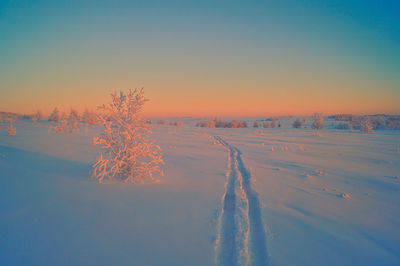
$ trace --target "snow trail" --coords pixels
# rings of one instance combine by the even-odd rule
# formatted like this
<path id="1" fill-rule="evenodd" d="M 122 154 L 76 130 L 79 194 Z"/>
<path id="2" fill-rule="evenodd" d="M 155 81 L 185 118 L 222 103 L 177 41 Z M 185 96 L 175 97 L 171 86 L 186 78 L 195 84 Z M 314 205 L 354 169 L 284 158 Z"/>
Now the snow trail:
<path id="1" fill-rule="evenodd" d="M 258 194 L 251 186 L 251 173 L 245 166 L 241 157 L 242 152 L 237 148 L 228 143 L 219 136 L 213 137 L 221 144 L 229 150 L 229 168 L 227 176 L 226 192 L 223 197 L 223 209 L 220 217 L 221 221 L 219 224 L 219 234 L 217 244 L 217 265 L 245 265 L 249 264 L 254 265 L 268 265 L 269 261 L 267 250 L 266 236 L 262 219 L 260 203 L 258 198 Z M 226 209 L 227 203 L 231 204 L 235 207 L 231 209 L 227 215 Z M 228 216 L 229 214 L 229 223 L 225 223 Z M 228 191 L 231 196 L 227 199 Z M 235 190 L 235 184 L 239 188 Z M 230 242 L 234 239 L 234 243 Z"/>
<path id="2" fill-rule="evenodd" d="M 234 215 L 235 217 L 236 202 L 235 185 L 237 177 L 237 173 L 234 169 L 234 162 L 231 160 L 229 160 L 229 169 L 227 175 L 227 179 L 225 185 L 225 192 L 222 198 L 222 211 L 219 220 L 219 230 L 218 237 L 216 242 L 217 258 L 217 265 L 237 265 L 236 260 L 237 257 L 236 250 L 235 234 L 234 233 L 236 229 L 235 220 Z"/>

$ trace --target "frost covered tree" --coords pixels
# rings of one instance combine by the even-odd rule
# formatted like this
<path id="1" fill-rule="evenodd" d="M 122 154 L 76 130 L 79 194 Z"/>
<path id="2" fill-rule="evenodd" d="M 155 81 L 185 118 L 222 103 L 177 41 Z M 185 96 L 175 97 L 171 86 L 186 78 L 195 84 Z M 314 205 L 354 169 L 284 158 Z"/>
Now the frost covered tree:
<path id="1" fill-rule="evenodd" d="M 41 111 L 39 109 L 33 116 L 32 120 L 36 123 L 36 121 L 41 120 L 43 120 L 43 115 Z"/>
<path id="2" fill-rule="evenodd" d="M 9 121 L 9 126 L 7 131 L 9 136 L 17 135 L 16 134 L 16 129 L 13 124 L 14 120 L 13 122 L 13 119 L 10 118 Z"/>
<path id="3" fill-rule="evenodd" d="M 254 128 L 258 128 L 259 126 L 257 121 L 254 121 L 253 126 Z"/>
<path id="4" fill-rule="evenodd" d="M 264 128 L 269 128 L 270 126 L 271 125 L 267 122 L 266 121 L 263 125 Z"/>
<path id="5" fill-rule="evenodd" d="M 53 127 L 54 131 L 57 133 L 68 133 L 69 131 L 68 125 L 68 121 L 65 116 L 66 115 L 62 115 L 57 125 Z M 49 132 L 51 132 L 51 124 L 50 127 Z"/>
<path id="6" fill-rule="evenodd" d="M 60 114 L 58 109 L 56 106 L 55 108 L 51 114 L 49 118 L 49 121 L 54 122 L 59 122 L 60 118 Z"/>
<path id="7" fill-rule="evenodd" d="M 313 120 L 312 125 L 311 125 L 313 129 L 318 130 L 322 129 L 324 126 L 323 121 L 323 117 L 321 113 L 314 113 L 312 117 Z"/>
<path id="8" fill-rule="evenodd" d="M 270 128 L 275 128 L 276 126 L 276 119 L 273 119 L 271 122 L 270 126 L 272 127 Z"/>
<path id="9" fill-rule="evenodd" d="M 363 117 L 361 120 L 361 126 L 360 130 L 365 133 L 369 133 L 373 131 L 373 124 L 370 118 L 368 117 Z"/>
<path id="10" fill-rule="evenodd" d="M 168 125 L 168 124 L 167 120 L 160 120 L 156 123 L 159 125 L 163 125 L 164 126 Z"/>
<path id="11" fill-rule="evenodd" d="M 78 130 L 79 121 L 79 117 L 77 111 L 71 109 L 69 117 L 69 133 L 78 133 L 79 129 Z"/>
<path id="12" fill-rule="evenodd" d="M 86 108 L 82 116 L 82 119 L 86 124 L 93 125 L 97 123 L 97 115 L 95 113 L 87 111 L 89 110 L 87 109 Z"/>
<path id="13" fill-rule="evenodd" d="M 136 183 L 150 181 L 155 181 L 152 174 L 156 172 L 162 173 L 159 167 L 163 162 L 161 148 L 153 143 L 155 142 L 149 139 L 149 135 L 152 132 L 150 127 L 142 117 L 141 114 L 142 109 L 147 100 L 144 97 L 144 88 L 132 90 L 131 88 L 127 93 L 121 92 L 118 96 L 116 93 L 111 94 L 112 102 L 99 108 L 101 112 L 99 116 L 99 120 L 104 127 L 104 131 L 100 136 L 93 139 L 93 145 L 100 145 L 103 150 L 101 155 L 93 165 L 93 177 L 102 182 L 104 178 L 121 180 L 125 182 L 131 182 Z"/>

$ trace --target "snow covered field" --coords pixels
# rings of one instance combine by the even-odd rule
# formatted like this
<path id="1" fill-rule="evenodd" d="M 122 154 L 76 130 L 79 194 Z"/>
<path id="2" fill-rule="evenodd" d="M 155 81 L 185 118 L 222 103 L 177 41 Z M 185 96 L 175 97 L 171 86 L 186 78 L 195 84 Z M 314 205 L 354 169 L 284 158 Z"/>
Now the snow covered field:
<path id="1" fill-rule="evenodd" d="M 155 125 L 153 137 L 164 151 L 164 174 L 159 183 L 138 185 L 107 182 L 100 184 L 90 178 L 91 165 L 100 150 L 91 145 L 93 137 L 100 131 L 99 127 L 80 128 L 80 134 L 48 134 L 48 122 L 39 122 L 36 127 L 31 121 L 18 120 L 14 123 L 18 134 L 8 137 L 4 125 L 0 135 L 0 265 L 267 265 L 400 265 L 400 131 L 380 130 L 369 134 L 346 130 L 324 129 L 315 137 L 311 129 L 292 129 L 288 121 L 282 128 L 223 128 L 211 129 L 194 127 L 196 120 L 186 119 L 181 127 Z"/>

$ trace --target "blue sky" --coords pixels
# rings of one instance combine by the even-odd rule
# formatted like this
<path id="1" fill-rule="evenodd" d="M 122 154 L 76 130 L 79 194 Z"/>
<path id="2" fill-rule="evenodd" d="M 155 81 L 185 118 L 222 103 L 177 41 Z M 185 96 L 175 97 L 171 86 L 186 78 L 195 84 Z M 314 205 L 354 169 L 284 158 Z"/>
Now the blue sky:
<path id="1" fill-rule="evenodd" d="M 311 112 L 314 108 L 325 112 L 399 112 L 400 84 L 400 1 L 6 1 L 2 0 L 0 6 L 0 109 L 27 112 L 40 108 L 46 110 L 58 105 L 66 109 L 69 104 L 75 108 L 92 107 L 105 100 L 109 91 L 143 86 L 154 104 L 149 106 L 151 114 L 164 113 L 162 108 L 171 110 L 170 115 L 211 113 L 232 114 L 252 114 L 296 112 Z M 264 103 L 272 98 L 285 98 L 287 103 L 266 108 Z M 225 109 L 211 98 L 210 93 L 223 98 Z M 309 106 L 328 97 L 334 99 L 330 104 Z M 359 98 L 357 102 L 342 98 L 344 94 Z M 201 107 L 205 100 L 209 102 L 207 109 Z M 172 104 L 174 108 L 162 102 L 166 100 Z"/>

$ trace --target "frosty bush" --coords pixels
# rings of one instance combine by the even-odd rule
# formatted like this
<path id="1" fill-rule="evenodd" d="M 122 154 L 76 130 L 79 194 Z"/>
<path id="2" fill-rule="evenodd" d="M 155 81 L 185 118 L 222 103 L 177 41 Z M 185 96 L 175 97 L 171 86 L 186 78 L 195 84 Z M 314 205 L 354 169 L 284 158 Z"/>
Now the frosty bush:
<path id="1" fill-rule="evenodd" d="M 43 118 L 44 118 L 42 113 L 41 110 L 38 110 L 35 115 L 37 121 L 38 120 L 43 120 Z"/>
<path id="2" fill-rule="evenodd" d="M 253 126 L 254 128 L 258 128 L 259 126 L 257 121 L 254 121 Z"/>
<path id="3" fill-rule="evenodd" d="M 9 124 L 8 131 L 7 131 L 9 136 L 17 135 L 16 134 L 16 129 L 13 125 L 13 121 L 14 123 L 13 119 L 9 119 Z"/>
<path id="4" fill-rule="evenodd" d="M 263 125 L 264 128 L 269 128 L 270 126 L 271 125 L 267 122 L 266 121 Z"/>
<path id="5" fill-rule="evenodd" d="M 213 128 L 246 128 L 247 126 L 247 125 L 246 121 L 243 121 L 233 120 L 229 122 L 227 122 L 214 118 L 216 119 L 206 121 L 202 121 L 197 123 L 196 126 L 200 127 Z"/>
<path id="6" fill-rule="evenodd" d="M 318 130 L 322 129 L 324 127 L 323 122 L 323 117 L 321 113 L 314 113 L 314 115 L 312 117 L 313 121 L 312 124 L 312 128 Z"/>
<path id="7" fill-rule="evenodd" d="M 293 122 L 292 126 L 295 128 L 301 128 L 302 124 L 300 120 L 298 119 L 297 119 Z"/>
<path id="8" fill-rule="evenodd" d="M 365 133 L 369 133 L 372 132 L 373 128 L 372 122 L 370 118 L 368 117 L 364 117 L 361 121 L 361 131 Z"/>
<path id="9" fill-rule="evenodd" d="M 385 122 L 383 118 L 384 117 L 379 116 L 377 117 L 371 121 L 372 123 L 372 125 L 374 130 L 380 129 L 384 129 L 385 127 Z"/>
<path id="10" fill-rule="evenodd" d="M 62 115 L 59 119 L 59 121 L 57 125 L 53 127 L 54 131 L 57 133 L 68 133 L 68 122 L 64 115 Z"/>
<path id="11" fill-rule="evenodd" d="M 86 108 L 82 116 L 82 120 L 87 124 L 85 125 L 93 125 L 97 123 L 97 115 L 95 113 L 87 111 L 89 110 L 87 109 Z"/>
<path id="12" fill-rule="evenodd" d="M 386 121 L 386 128 L 393 130 L 397 130 L 400 129 L 400 116 L 392 116 L 394 117 L 389 117 Z"/>
<path id="13" fill-rule="evenodd" d="M 56 107 L 51 114 L 49 118 L 49 121 L 54 122 L 59 122 L 60 118 L 60 115 L 58 110 L 57 107 Z"/>
<path id="14" fill-rule="evenodd" d="M 148 135 L 152 133 L 150 127 L 141 116 L 141 111 L 147 99 L 144 98 L 144 89 L 130 90 L 126 95 L 123 91 L 118 96 L 116 93 L 111 94 L 112 102 L 98 108 L 102 111 L 99 116 L 99 120 L 104 126 L 104 130 L 101 136 L 93 138 L 93 145 L 101 145 L 103 152 L 93 165 L 93 177 L 97 179 L 100 183 L 104 178 L 121 180 L 125 182 L 144 182 L 149 180 L 154 182 L 153 173 L 158 172 L 162 174 L 159 167 L 163 162 L 162 157 L 161 148 L 153 143 L 155 142 L 148 139 Z"/>
<path id="15" fill-rule="evenodd" d="M 79 123 L 79 117 L 77 111 L 71 109 L 69 117 L 69 133 L 78 133 L 79 131 L 78 127 Z"/>
<path id="16" fill-rule="evenodd" d="M 163 125 L 164 126 L 168 125 L 168 122 L 165 120 L 160 120 L 156 123 L 159 125 Z"/>
<path id="17" fill-rule="evenodd" d="M 183 127 L 182 126 L 182 122 L 170 122 L 171 127 L 172 126 L 175 126 L 179 128 Z"/>
<path id="18" fill-rule="evenodd" d="M 39 120 L 43 120 L 43 116 L 41 111 L 39 109 L 32 117 L 32 121 L 35 123 Z"/>
<path id="19" fill-rule="evenodd" d="M 276 126 L 276 119 L 273 119 L 271 122 L 270 126 L 272 127 L 270 128 L 275 128 Z"/>

